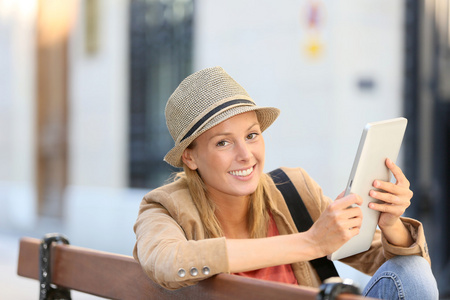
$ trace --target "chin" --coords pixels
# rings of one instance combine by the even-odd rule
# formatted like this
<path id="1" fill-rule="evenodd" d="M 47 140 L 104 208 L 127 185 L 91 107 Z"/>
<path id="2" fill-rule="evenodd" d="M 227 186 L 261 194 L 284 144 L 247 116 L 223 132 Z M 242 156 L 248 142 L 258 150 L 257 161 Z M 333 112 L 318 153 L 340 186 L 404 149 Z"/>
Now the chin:
<path id="1" fill-rule="evenodd" d="M 237 196 L 247 196 L 253 194 L 256 190 L 258 186 L 258 183 L 254 184 L 251 185 L 253 186 L 249 186 L 241 189 L 237 188 L 235 190 L 239 195 Z"/>

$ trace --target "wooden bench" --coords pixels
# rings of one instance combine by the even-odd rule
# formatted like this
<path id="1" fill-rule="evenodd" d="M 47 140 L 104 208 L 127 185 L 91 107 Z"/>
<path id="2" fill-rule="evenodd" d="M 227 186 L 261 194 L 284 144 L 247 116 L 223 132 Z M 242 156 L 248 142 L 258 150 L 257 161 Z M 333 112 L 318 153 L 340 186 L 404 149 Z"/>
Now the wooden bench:
<path id="1" fill-rule="evenodd" d="M 203 281 L 196 285 L 173 291 L 166 290 L 153 282 L 148 278 L 139 265 L 132 257 L 99 251 L 68 245 L 53 243 L 51 247 L 51 265 L 52 283 L 58 286 L 110 299 L 226 299 L 308 299 L 315 300 L 319 289 L 277 283 L 247 278 L 226 274 L 220 274 Z M 18 275 L 39 280 L 39 249 L 41 240 L 25 237 L 20 240 L 20 246 L 18 264 Z M 342 294 L 337 298 L 342 300 L 361 299 L 363 297 L 347 294 Z"/>

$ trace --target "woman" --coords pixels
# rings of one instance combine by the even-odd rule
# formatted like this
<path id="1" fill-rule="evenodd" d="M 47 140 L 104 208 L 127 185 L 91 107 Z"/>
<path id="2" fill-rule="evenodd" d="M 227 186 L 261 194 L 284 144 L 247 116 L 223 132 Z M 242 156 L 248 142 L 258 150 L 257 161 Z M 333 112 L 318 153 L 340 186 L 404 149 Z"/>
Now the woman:
<path id="1" fill-rule="evenodd" d="M 174 182 L 154 190 L 144 197 L 134 229 L 137 237 L 134 255 L 150 278 L 167 289 L 175 289 L 194 284 L 201 280 L 222 272 L 276 281 L 317 287 L 322 283 L 309 261 L 332 253 L 360 231 L 362 215 L 360 207 L 347 208 L 353 204 L 362 205 L 359 195 L 340 196 L 333 202 L 322 194 L 321 189 L 304 170 L 283 168 L 301 196 L 315 224 L 306 232 L 298 233 L 283 197 L 270 177 L 264 173 L 265 148 L 262 133 L 279 115 L 279 109 L 258 107 L 243 88 L 219 66 L 198 71 L 186 78 L 169 98 L 166 108 L 166 122 L 176 146 L 163 158 L 170 164 L 184 169 Z M 370 195 L 386 204 L 371 204 L 370 208 L 381 212 L 378 225 L 381 230 L 376 232 L 370 250 L 341 260 L 367 274 L 374 275 L 364 293 L 370 296 L 394 298 L 389 294 L 416 299 L 437 298 L 436 284 L 431 271 L 429 258 L 422 226 L 418 221 L 400 217 L 408 206 L 412 197 L 408 181 L 398 166 L 387 159 L 386 164 L 397 180 L 396 184 L 376 180 Z"/>

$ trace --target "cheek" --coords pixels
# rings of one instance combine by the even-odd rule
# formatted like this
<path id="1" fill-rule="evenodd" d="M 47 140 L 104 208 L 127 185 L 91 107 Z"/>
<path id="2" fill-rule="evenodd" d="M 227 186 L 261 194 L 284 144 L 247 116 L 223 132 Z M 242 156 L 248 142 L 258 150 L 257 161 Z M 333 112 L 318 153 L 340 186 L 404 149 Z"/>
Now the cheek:
<path id="1" fill-rule="evenodd" d="M 262 140 L 257 146 L 254 153 L 257 158 L 263 162 L 265 157 L 265 147 L 264 140 Z"/>
<path id="2" fill-rule="evenodd" d="M 206 151 L 205 153 L 199 153 L 199 156 L 197 158 L 197 164 L 199 173 L 205 176 L 202 178 L 211 178 L 217 176 L 218 173 L 224 168 L 225 168 L 226 163 L 225 162 L 226 160 L 223 155 L 216 154 L 212 154 L 210 151 L 207 155 Z"/>

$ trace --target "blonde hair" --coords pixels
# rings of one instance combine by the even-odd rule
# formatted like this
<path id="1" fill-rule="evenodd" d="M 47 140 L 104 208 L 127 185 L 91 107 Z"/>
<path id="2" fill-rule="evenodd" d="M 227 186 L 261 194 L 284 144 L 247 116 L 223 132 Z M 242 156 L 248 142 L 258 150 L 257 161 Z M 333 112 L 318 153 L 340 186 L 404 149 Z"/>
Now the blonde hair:
<path id="1" fill-rule="evenodd" d="M 192 197 L 193 201 L 197 208 L 207 237 L 210 238 L 222 237 L 224 234 L 219 221 L 215 214 L 215 206 L 213 201 L 209 198 L 205 184 L 196 170 L 192 170 L 184 164 L 183 165 L 184 172 L 181 172 L 176 175 L 175 179 L 185 178 Z M 266 176 L 261 176 L 260 181 L 255 192 L 250 195 L 248 214 L 248 231 L 251 238 L 262 238 L 267 236 L 269 221 L 270 217 L 269 212 L 271 205 L 267 196 L 265 195 L 267 188 Z"/>

